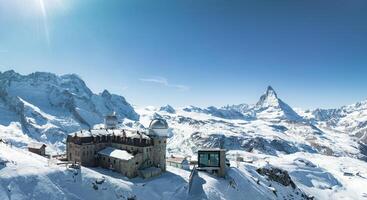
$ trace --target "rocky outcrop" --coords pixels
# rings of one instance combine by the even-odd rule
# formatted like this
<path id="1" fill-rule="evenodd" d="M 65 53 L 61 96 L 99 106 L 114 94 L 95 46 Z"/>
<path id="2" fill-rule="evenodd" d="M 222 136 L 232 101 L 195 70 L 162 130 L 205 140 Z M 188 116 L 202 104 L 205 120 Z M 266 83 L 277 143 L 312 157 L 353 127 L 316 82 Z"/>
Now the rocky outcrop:
<path id="1" fill-rule="evenodd" d="M 287 171 L 271 166 L 264 166 L 266 167 L 259 168 L 256 170 L 259 174 L 267 176 L 270 180 L 277 182 L 285 186 L 291 186 L 294 190 L 296 187 L 296 185 L 292 180 Z"/>

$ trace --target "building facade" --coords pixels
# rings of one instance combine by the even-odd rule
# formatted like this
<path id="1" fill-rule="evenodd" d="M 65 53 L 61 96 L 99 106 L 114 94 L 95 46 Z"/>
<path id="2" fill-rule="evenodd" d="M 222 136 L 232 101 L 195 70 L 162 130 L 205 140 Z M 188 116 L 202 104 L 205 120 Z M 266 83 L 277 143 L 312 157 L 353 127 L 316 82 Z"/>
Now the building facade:
<path id="1" fill-rule="evenodd" d="M 110 129 L 106 128 L 107 126 L 103 129 L 85 130 L 73 133 L 68 135 L 66 148 L 68 161 L 75 163 L 79 163 L 83 166 L 90 167 L 94 167 L 99 166 L 117 171 L 130 178 L 140 176 L 147 178 L 151 176 L 160 174 L 162 172 L 166 171 L 166 165 L 165 161 L 166 153 L 166 148 L 168 125 L 166 121 L 162 119 L 153 119 L 149 126 L 148 133 L 140 132 L 135 130 L 117 129 L 116 128 Z"/>
<path id="2" fill-rule="evenodd" d="M 225 149 L 204 149 L 198 151 L 198 167 L 197 169 L 201 171 L 205 171 L 217 174 L 218 176 L 223 177 L 225 176 L 227 164 L 226 166 L 226 158 Z"/>
<path id="3" fill-rule="evenodd" d="M 28 145 L 28 151 L 32 152 L 33 153 L 38 154 L 42 156 L 45 156 L 46 154 L 46 145 L 42 143 L 31 143 L 29 144 Z"/>
<path id="4" fill-rule="evenodd" d="M 179 157 L 171 156 L 166 159 L 166 163 L 168 166 L 172 166 L 178 168 L 180 168 L 186 170 L 190 170 L 190 164 L 189 160 L 185 157 Z"/>

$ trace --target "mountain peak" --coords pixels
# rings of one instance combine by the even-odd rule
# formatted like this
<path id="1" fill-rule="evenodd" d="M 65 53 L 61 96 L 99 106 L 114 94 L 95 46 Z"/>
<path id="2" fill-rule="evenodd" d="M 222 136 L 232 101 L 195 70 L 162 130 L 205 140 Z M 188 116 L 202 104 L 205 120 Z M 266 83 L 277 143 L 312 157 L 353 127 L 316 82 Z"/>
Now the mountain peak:
<path id="1" fill-rule="evenodd" d="M 255 109 L 257 112 L 257 117 L 261 117 L 262 118 L 271 116 L 273 117 L 277 117 L 284 118 L 292 120 L 300 120 L 301 118 L 291 107 L 278 98 L 277 94 L 274 89 L 270 86 L 268 86 L 266 92 L 261 96 L 259 101 L 257 103 Z"/>
<path id="2" fill-rule="evenodd" d="M 277 94 L 274 89 L 270 86 L 268 86 L 265 94 L 268 96 L 272 95 L 276 97 L 277 99 Z"/>
<path id="3" fill-rule="evenodd" d="M 110 98 L 111 96 L 110 92 L 106 89 L 105 88 L 101 94 L 101 96 Z"/>
<path id="4" fill-rule="evenodd" d="M 274 89 L 270 86 L 268 86 L 266 91 L 265 94 L 261 96 L 259 101 L 257 102 L 256 106 L 259 107 L 275 107 L 279 106 L 279 100 L 277 94 Z"/>
<path id="5" fill-rule="evenodd" d="M 174 114 L 176 111 L 175 110 L 171 105 L 167 104 L 168 105 L 165 105 L 161 107 L 160 106 L 160 111 L 164 111 L 168 113 Z"/>

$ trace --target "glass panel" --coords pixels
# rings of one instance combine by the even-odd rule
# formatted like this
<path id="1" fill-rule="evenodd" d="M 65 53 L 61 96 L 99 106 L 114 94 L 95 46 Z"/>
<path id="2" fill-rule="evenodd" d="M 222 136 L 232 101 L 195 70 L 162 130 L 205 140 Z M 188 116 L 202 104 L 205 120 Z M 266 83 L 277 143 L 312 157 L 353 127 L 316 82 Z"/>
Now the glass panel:
<path id="1" fill-rule="evenodd" d="M 218 167 L 220 166 L 219 159 L 219 152 L 200 152 L 199 155 L 199 167 Z"/>
<path id="2" fill-rule="evenodd" d="M 210 166 L 219 166 L 219 154 L 217 153 L 211 153 L 210 155 L 209 153 L 210 159 Z"/>
<path id="3" fill-rule="evenodd" d="M 204 153 L 199 155 L 200 157 L 199 161 L 200 160 L 199 166 L 200 166 L 204 167 L 209 165 L 208 154 L 207 154 Z"/>

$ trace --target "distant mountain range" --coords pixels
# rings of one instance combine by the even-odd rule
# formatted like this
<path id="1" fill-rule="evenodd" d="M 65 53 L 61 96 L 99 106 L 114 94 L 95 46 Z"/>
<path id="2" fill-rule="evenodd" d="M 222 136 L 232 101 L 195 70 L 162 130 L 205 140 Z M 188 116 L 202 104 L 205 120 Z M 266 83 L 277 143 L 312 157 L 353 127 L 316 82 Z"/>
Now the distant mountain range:
<path id="1" fill-rule="evenodd" d="M 190 106 L 182 108 L 175 108 L 169 105 L 158 108 L 140 108 L 136 111 L 122 96 L 111 94 L 106 90 L 99 94 L 95 94 L 89 89 L 81 78 L 74 74 L 60 76 L 50 73 L 38 72 L 27 75 L 22 75 L 12 71 L 7 71 L 0 74 L 0 137 L 12 141 L 19 146 L 24 145 L 31 141 L 41 141 L 54 145 L 56 149 L 63 149 L 65 135 L 71 132 L 92 127 L 103 122 L 104 115 L 115 112 L 121 120 L 128 119 L 139 127 L 141 123 L 147 125 L 149 120 L 155 117 L 162 117 L 167 119 L 177 134 L 173 137 L 169 152 L 177 152 L 179 147 L 181 152 L 191 154 L 198 146 L 223 146 L 229 149 L 259 150 L 267 153 L 307 151 L 323 152 L 364 158 L 363 147 L 367 142 L 367 100 L 355 104 L 335 109 L 296 110 L 280 99 L 274 89 L 270 85 L 256 104 L 244 104 L 219 107 L 212 106 L 205 108 Z M 344 144 L 337 143 L 343 140 Z"/>
<path id="2" fill-rule="evenodd" d="M 233 150 L 257 151 L 264 154 L 275 155 L 299 152 L 319 153 L 327 155 L 355 157 L 367 161 L 367 135 L 366 131 L 367 115 L 367 105 L 366 101 L 336 109 L 295 110 L 278 97 L 274 89 L 270 85 L 256 104 L 248 104 L 230 105 L 219 108 L 211 106 L 206 108 L 192 106 L 177 108 L 167 105 L 160 108 L 143 108 L 136 110 L 141 116 L 141 122 L 148 121 L 156 116 L 165 118 L 173 128 L 175 133 L 169 144 L 169 152 L 173 154 L 192 154 L 199 148 L 218 147 Z"/>
<path id="3" fill-rule="evenodd" d="M 215 179 L 210 175 L 200 174 L 205 178 L 204 191 L 216 198 L 240 199 L 243 192 L 255 199 L 309 199 L 306 193 L 318 199 L 336 199 L 340 197 L 354 199 L 363 199 L 366 195 L 363 185 L 367 178 L 365 167 L 367 159 L 367 101 L 365 101 L 335 109 L 322 109 L 308 110 L 294 109 L 279 98 L 278 94 L 269 86 L 256 104 L 244 104 L 202 108 L 195 106 L 176 108 L 172 106 L 134 108 L 121 96 L 110 93 L 106 90 L 99 94 L 94 94 L 77 75 L 67 75 L 59 76 L 50 73 L 38 72 L 27 75 L 21 75 L 13 71 L 0 72 L 0 139 L 7 141 L 18 147 L 25 148 L 28 143 L 38 141 L 46 143 L 48 153 L 64 153 L 66 134 L 83 129 L 102 126 L 104 115 L 115 112 L 121 122 L 118 126 L 139 129 L 145 129 L 153 118 L 160 117 L 167 120 L 172 134 L 167 143 L 167 156 L 173 155 L 195 157 L 197 149 L 208 148 L 225 148 L 227 157 L 234 164 L 239 155 L 247 162 L 237 162 L 237 168 L 229 168 L 227 179 Z M 7 194 L 28 195 L 16 187 L 42 188 L 38 191 L 58 191 L 46 194 L 55 197 L 60 193 L 74 197 L 105 197 L 112 198 L 132 195 L 131 191 L 143 198 L 153 196 L 157 199 L 167 195 L 167 191 L 172 191 L 175 195 L 182 196 L 187 193 L 185 188 L 186 182 L 183 177 L 189 176 L 189 172 L 182 172 L 170 166 L 170 173 L 151 181 L 161 184 L 174 184 L 177 188 L 157 190 L 152 184 L 136 184 L 133 179 L 130 183 L 124 179 L 116 179 L 105 173 L 101 174 L 93 170 L 82 168 L 83 177 L 80 182 L 71 181 L 75 177 L 75 173 L 60 171 L 53 175 L 56 166 L 48 167 L 45 159 L 23 150 L 0 144 L 0 170 L 3 166 L 4 177 L 11 173 L 10 178 L 4 179 L 2 184 L 11 186 L 2 189 L 0 183 L 0 197 L 8 197 Z M 280 168 L 273 173 L 282 172 L 292 178 L 297 187 L 293 188 L 270 180 L 268 176 L 259 173 L 259 169 L 271 171 L 273 165 Z M 101 177 L 106 177 L 105 189 L 93 191 L 91 183 Z M 60 180 L 68 180 L 72 187 L 60 187 Z M 218 192 L 220 188 L 227 188 L 223 194 Z M 40 184 L 33 185 L 28 182 L 36 182 Z M 28 173 L 21 173 L 24 169 Z M 118 196 L 116 188 L 120 191 Z"/>

